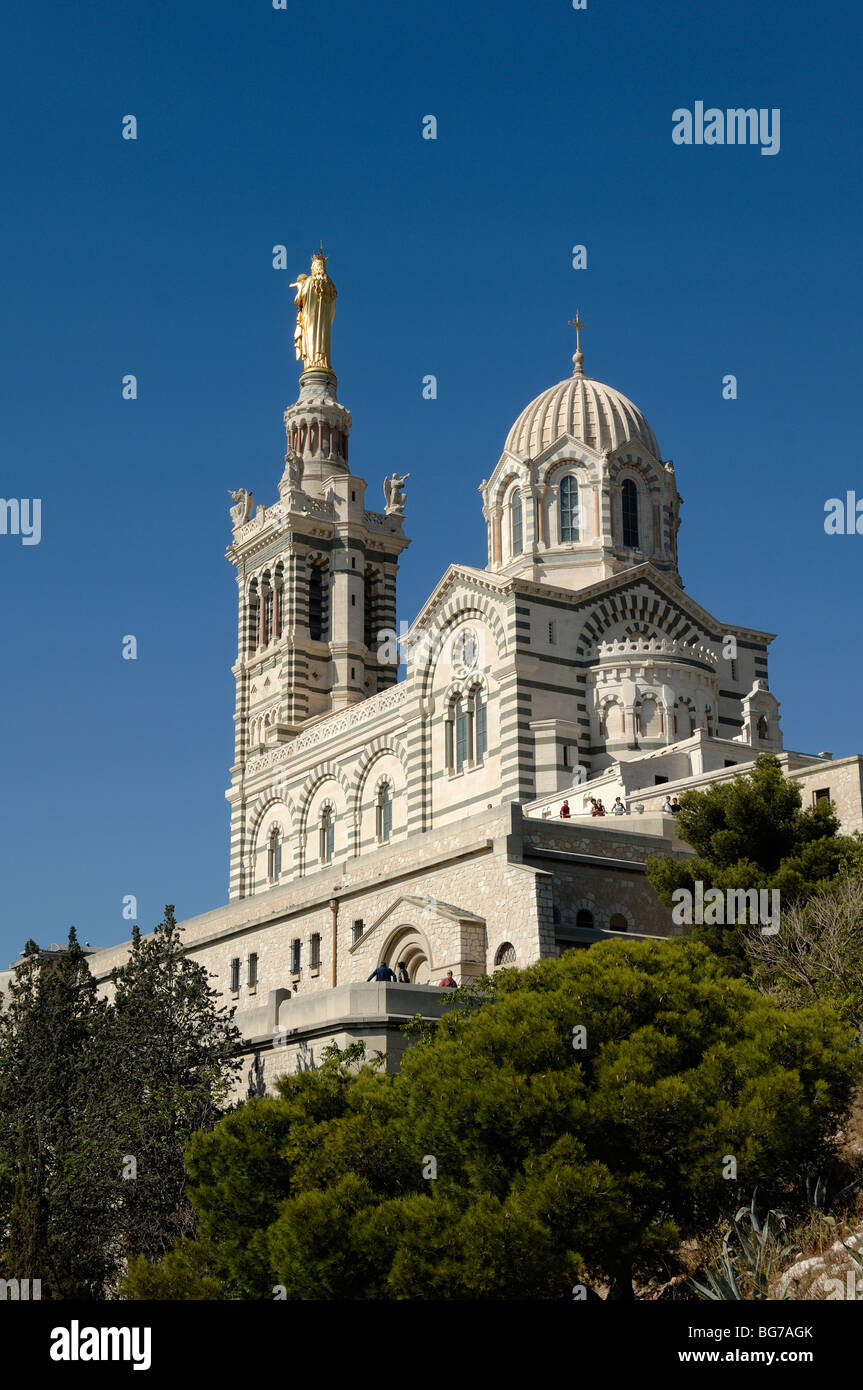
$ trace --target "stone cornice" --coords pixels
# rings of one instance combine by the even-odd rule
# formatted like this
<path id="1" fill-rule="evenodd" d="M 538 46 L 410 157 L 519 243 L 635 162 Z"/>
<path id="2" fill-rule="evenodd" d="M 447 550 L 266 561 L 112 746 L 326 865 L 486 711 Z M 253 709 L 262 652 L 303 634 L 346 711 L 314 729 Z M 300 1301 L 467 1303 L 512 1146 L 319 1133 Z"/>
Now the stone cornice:
<path id="1" fill-rule="evenodd" d="M 732 624 L 723 623 L 689 596 L 672 580 L 648 561 L 579 590 L 557 590 L 548 585 L 522 579 L 515 580 L 518 591 L 540 598 L 546 595 L 569 600 L 576 610 L 592 604 L 596 599 L 646 580 L 662 591 L 667 598 L 705 627 L 766 643 L 773 641 L 776 634 Z"/>
<path id="2" fill-rule="evenodd" d="M 564 603 L 577 611 L 589 607 L 602 597 L 645 581 L 654 585 L 662 594 L 703 627 L 718 634 L 728 633 L 766 646 L 775 639 L 775 634 L 734 624 L 725 624 L 687 595 L 680 586 L 649 562 L 645 562 L 578 590 L 560 587 L 456 564 L 449 567 L 411 625 L 409 637 L 422 628 L 440 605 L 461 582 L 503 598 L 518 595 L 539 600 L 550 599 Z"/>
<path id="3" fill-rule="evenodd" d="M 379 548 L 386 544 L 399 553 L 410 544 L 402 529 L 403 518 L 365 510 L 361 524 L 348 515 L 340 517 L 334 503 L 293 490 L 289 497 L 300 503 L 288 509 L 281 500 L 268 507 L 261 503 L 254 517 L 235 530 L 232 542 L 226 551 L 226 558 L 237 566 L 258 554 L 281 536 L 287 553 L 295 533 L 304 533 L 319 537 L 327 537 L 339 532 L 352 533 L 364 528 L 369 544 Z"/>
<path id="4" fill-rule="evenodd" d="M 344 709 L 321 716 L 314 725 L 300 732 L 289 743 L 271 748 L 261 755 L 247 760 L 244 775 L 249 776 L 286 761 L 328 740 L 399 708 L 404 705 L 408 697 L 408 682 L 404 681 Z"/>

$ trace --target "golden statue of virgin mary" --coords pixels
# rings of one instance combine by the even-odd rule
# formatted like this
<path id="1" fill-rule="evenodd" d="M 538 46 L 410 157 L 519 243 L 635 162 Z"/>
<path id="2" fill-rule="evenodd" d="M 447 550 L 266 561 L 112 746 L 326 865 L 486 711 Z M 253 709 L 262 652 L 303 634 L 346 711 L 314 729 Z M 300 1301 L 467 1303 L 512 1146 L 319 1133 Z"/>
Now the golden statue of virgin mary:
<path id="1" fill-rule="evenodd" d="M 318 369 L 332 371 L 331 356 L 331 331 L 335 310 L 337 291 L 326 270 L 326 257 L 321 249 L 311 257 L 311 275 L 300 274 L 290 287 L 298 290 L 294 302 L 297 307 L 297 320 L 294 338 L 297 359 L 303 361 L 304 369 Z"/>

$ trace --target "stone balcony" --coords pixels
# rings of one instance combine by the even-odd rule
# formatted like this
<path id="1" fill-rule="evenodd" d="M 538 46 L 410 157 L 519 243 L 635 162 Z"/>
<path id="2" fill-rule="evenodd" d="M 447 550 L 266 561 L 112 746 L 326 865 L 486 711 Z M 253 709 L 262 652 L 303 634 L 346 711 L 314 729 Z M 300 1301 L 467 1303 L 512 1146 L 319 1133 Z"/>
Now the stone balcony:
<path id="1" fill-rule="evenodd" d="M 236 1014 L 235 1021 L 243 1036 L 246 1056 L 254 1056 L 253 1069 L 256 1064 L 269 1083 L 276 1075 L 317 1068 L 320 1064 L 324 1048 L 334 1041 L 341 1049 L 361 1039 L 365 1043 L 367 1060 L 381 1052 L 387 1072 L 396 1072 L 409 1043 L 402 1031 L 404 1023 L 417 1016 L 430 1021 L 440 1018 L 451 1004 L 452 992 L 436 986 L 369 982 L 355 982 L 295 997 L 288 988 L 270 991 L 265 1005 Z"/>

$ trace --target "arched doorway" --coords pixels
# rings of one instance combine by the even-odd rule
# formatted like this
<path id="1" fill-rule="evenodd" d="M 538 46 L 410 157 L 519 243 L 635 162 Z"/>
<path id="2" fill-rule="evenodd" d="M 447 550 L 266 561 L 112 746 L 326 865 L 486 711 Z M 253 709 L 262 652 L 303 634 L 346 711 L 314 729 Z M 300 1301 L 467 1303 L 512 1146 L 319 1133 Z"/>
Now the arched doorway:
<path id="1" fill-rule="evenodd" d="M 431 984 L 431 954 L 425 935 L 417 928 L 410 925 L 401 925 L 389 938 L 382 953 L 380 962 L 388 965 L 397 972 L 400 961 L 404 963 L 412 984 Z"/>

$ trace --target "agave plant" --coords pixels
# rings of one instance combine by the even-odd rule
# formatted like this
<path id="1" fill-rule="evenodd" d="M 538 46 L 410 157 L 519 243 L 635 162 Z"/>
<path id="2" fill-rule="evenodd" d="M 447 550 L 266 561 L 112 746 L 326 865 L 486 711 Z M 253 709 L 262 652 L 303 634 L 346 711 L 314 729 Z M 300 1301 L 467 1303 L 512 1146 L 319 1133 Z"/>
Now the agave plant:
<path id="1" fill-rule="evenodd" d="M 805 1187 L 808 1207 L 811 1212 L 820 1214 L 824 1212 L 827 1194 L 827 1183 L 823 1176 L 819 1174 L 813 1181 L 812 1177 L 807 1175 L 805 1182 Z"/>
<path id="2" fill-rule="evenodd" d="M 835 1219 L 826 1214 L 828 1186 L 825 1178 L 819 1174 L 813 1180 L 811 1176 L 806 1177 L 805 1186 L 808 1208 L 812 1213 L 822 1217 L 828 1225 L 835 1225 Z M 844 1197 L 859 1190 L 861 1185 L 859 1180 L 854 1180 L 838 1191 L 831 1199 L 833 1204 L 839 1204 Z"/>
<path id="3" fill-rule="evenodd" d="M 785 1230 L 786 1218 L 782 1212 L 769 1210 L 762 1224 L 756 1206 L 757 1189 L 749 1207 L 741 1207 L 724 1235 L 718 1269 L 708 1267 L 705 1272 L 707 1284 L 690 1279 L 691 1285 L 700 1297 L 715 1301 L 768 1300 L 774 1263 L 786 1252 L 778 1246 L 778 1238 L 771 1228 L 771 1220 L 778 1229 Z M 739 1286 L 742 1278 L 753 1292 L 743 1292 Z"/>

